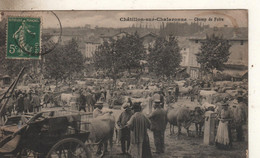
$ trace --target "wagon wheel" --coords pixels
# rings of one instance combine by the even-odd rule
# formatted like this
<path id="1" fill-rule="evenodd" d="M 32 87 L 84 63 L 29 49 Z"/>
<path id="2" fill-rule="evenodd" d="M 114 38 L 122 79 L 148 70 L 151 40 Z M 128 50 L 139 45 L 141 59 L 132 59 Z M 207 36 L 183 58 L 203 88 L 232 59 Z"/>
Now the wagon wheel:
<path id="1" fill-rule="evenodd" d="M 19 154 L 15 156 L 18 158 L 40 158 L 40 155 L 37 153 L 29 149 L 23 149 L 18 153 Z"/>
<path id="2" fill-rule="evenodd" d="M 82 141 L 79 140 L 74 138 L 67 138 L 58 142 L 51 148 L 46 157 L 47 158 L 91 158 L 91 154 L 89 150 Z"/>

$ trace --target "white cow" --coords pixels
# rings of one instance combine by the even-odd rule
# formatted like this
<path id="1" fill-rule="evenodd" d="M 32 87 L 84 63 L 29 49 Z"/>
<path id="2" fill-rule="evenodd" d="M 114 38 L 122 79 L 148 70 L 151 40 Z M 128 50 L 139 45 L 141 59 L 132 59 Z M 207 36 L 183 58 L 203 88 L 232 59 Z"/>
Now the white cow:
<path id="1" fill-rule="evenodd" d="M 71 100 L 73 97 L 73 95 L 69 93 L 62 93 L 61 95 L 61 99 L 62 105 L 70 105 Z"/>

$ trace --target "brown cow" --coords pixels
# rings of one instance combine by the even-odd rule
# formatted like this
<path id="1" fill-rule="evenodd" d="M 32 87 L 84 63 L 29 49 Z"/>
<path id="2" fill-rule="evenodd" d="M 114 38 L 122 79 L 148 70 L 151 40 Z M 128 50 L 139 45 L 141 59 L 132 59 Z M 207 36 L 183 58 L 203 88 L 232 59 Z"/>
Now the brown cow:
<path id="1" fill-rule="evenodd" d="M 180 135 L 181 131 L 181 126 L 182 126 L 187 130 L 187 134 L 189 137 L 189 128 L 192 122 L 191 112 L 188 108 L 184 107 L 180 107 L 176 108 L 170 107 L 167 111 L 167 119 L 170 124 L 170 134 L 173 134 L 174 132 L 174 126 L 176 126 L 178 127 L 178 131 L 177 135 Z M 172 124 L 173 128 L 172 130 L 171 126 Z"/>

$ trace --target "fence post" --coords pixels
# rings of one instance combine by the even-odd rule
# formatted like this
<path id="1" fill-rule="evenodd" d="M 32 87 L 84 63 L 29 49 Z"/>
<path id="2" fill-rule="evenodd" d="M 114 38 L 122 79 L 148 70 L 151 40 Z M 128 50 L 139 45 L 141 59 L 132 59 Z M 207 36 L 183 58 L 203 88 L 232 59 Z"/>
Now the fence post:
<path id="1" fill-rule="evenodd" d="M 207 111 L 205 114 L 205 118 L 204 131 L 204 141 L 203 141 L 205 145 L 214 145 L 215 139 L 215 123 L 216 113 L 215 113 L 211 111 Z"/>

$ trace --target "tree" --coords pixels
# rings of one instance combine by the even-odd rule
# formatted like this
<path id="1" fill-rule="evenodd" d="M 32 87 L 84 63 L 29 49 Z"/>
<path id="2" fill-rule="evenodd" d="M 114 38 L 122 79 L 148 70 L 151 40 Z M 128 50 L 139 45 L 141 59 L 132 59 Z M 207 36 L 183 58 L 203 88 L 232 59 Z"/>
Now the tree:
<path id="1" fill-rule="evenodd" d="M 6 50 L 5 46 L 0 46 L 0 74 L 7 74 L 12 77 L 18 76 L 17 75 L 20 71 L 22 67 L 26 67 L 26 72 L 29 72 L 32 67 L 36 64 L 32 64 L 38 61 L 29 60 L 19 59 L 20 60 L 11 59 L 7 59 L 6 56 Z"/>
<path id="2" fill-rule="evenodd" d="M 180 65 L 182 58 L 181 54 L 180 53 L 180 49 L 178 45 L 177 39 L 175 37 L 171 36 L 168 42 L 165 38 L 159 37 L 156 39 L 154 47 L 150 47 L 149 50 L 150 53 L 148 57 L 148 64 L 149 70 L 150 72 L 154 72 L 157 76 L 166 77 L 168 78 L 174 75 L 175 74 L 177 69 Z"/>
<path id="3" fill-rule="evenodd" d="M 121 59 L 123 68 L 129 72 L 130 75 L 132 69 L 139 71 L 141 70 L 141 64 L 140 62 L 143 58 L 144 60 L 145 51 L 142 40 L 137 33 L 136 31 L 134 35 L 129 35 L 125 36 L 116 42 L 117 51 L 120 51 L 122 54 Z"/>
<path id="4" fill-rule="evenodd" d="M 215 36 L 215 34 L 211 35 L 213 36 L 208 36 L 207 34 L 206 41 L 201 43 L 200 51 L 197 55 L 196 53 L 198 63 L 201 64 L 201 69 L 206 73 L 212 73 L 213 75 L 213 71 L 214 69 L 219 70 L 223 70 L 224 66 L 224 62 L 225 63 L 228 61 L 229 57 L 230 54 L 229 49 L 231 46 L 227 40 L 225 40 L 221 37 Z"/>
<path id="5" fill-rule="evenodd" d="M 133 34 L 135 35 L 127 35 L 117 40 L 115 40 L 105 41 L 94 54 L 93 58 L 94 60 L 94 64 L 97 71 L 102 70 L 105 75 L 106 76 L 114 80 L 114 86 L 115 84 L 117 79 L 121 78 L 123 74 L 123 72 L 127 71 L 131 74 L 131 70 L 141 70 L 141 65 L 140 61 L 144 58 L 145 51 L 142 42 L 141 38 L 139 37 L 137 33 Z"/>
<path id="6" fill-rule="evenodd" d="M 97 71 L 103 71 L 104 75 L 112 79 L 113 79 L 114 86 L 116 84 L 116 80 L 122 76 L 122 73 L 121 73 L 123 69 L 122 64 L 122 60 L 120 60 L 123 52 L 117 51 L 116 45 L 116 41 L 114 40 L 109 41 L 111 42 L 106 41 L 101 45 L 99 46 L 98 50 L 94 53 L 93 57 L 94 65 Z"/>
<path id="7" fill-rule="evenodd" d="M 67 79 L 71 80 L 73 76 L 73 74 L 78 73 L 79 73 L 83 70 L 84 66 L 84 58 L 81 52 L 79 51 L 77 42 L 76 42 L 74 38 L 67 43 L 68 44 L 61 46 L 63 45 L 58 46 L 54 51 L 49 53 L 44 56 L 45 60 L 44 65 L 44 74 L 45 78 L 51 78 L 55 80 L 57 86 L 58 81 L 61 81 Z"/>
<path id="8" fill-rule="evenodd" d="M 1 36 L 0 41 L 0 46 L 4 46 L 5 45 L 6 35 L 6 27 L 5 22 L 6 24 L 6 19 L 2 19 L 4 20 L 0 21 L 0 38 Z"/>
<path id="9" fill-rule="evenodd" d="M 67 45 L 65 45 L 65 49 L 64 56 L 68 58 L 66 58 L 66 63 L 68 66 L 66 68 L 67 72 L 67 76 L 71 81 L 73 74 L 78 73 L 80 73 L 84 68 L 85 59 L 83 55 L 79 50 L 79 47 L 77 42 L 73 37 L 72 40 L 69 41 Z"/>

